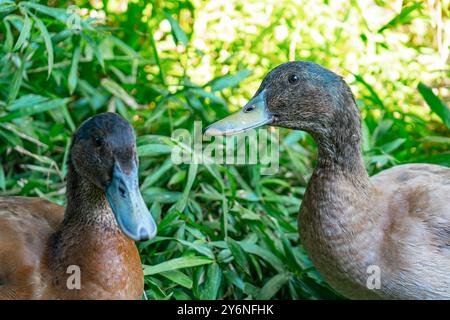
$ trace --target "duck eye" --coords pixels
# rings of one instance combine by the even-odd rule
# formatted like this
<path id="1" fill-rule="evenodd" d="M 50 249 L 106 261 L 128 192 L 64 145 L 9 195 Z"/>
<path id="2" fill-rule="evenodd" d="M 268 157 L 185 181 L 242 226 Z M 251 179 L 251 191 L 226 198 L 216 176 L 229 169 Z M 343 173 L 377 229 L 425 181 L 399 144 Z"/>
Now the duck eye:
<path id="1" fill-rule="evenodd" d="M 103 140 L 102 138 L 97 136 L 94 140 L 96 145 L 99 147 L 103 145 Z"/>
<path id="2" fill-rule="evenodd" d="M 290 75 L 288 79 L 288 80 L 290 84 L 294 84 L 299 81 L 299 77 L 297 75 L 293 74 L 294 75 Z"/>

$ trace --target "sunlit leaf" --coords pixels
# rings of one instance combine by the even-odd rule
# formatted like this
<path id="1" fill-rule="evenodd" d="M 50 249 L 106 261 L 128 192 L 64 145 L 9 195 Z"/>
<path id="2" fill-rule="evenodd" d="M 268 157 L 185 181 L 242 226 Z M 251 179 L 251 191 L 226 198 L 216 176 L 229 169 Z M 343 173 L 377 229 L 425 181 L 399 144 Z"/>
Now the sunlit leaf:
<path id="1" fill-rule="evenodd" d="M 212 91 L 219 91 L 226 88 L 236 87 L 239 83 L 250 75 L 251 75 L 251 71 L 247 70 L 242 70 L 242 71 L 235 73 L 237 74 L 229 75 L 217 78 L 211 81 L 208 85 L 211 86 Z"/>
<path id="2" fill-rule="evenodd" d="M 170 14 L 166 13 L 165 12 L 165 16 L 168 20 L 171 26 L 172 30 L 172 34 L 175 40 L 175 42 L 181 42 L 186 48 L 188 44 L 188 40 L 186 34 L 181 27 L 178 22 L 178 21 L 173 18 Z"/>
<path id="3" fill-rule="evenodd" d="M 192 256 L 194 257 L 181 257 L 166 261 L 154 266 L 144 266 L 144 275 L 151 275 L 173 270 L 193 267 L 213 263 L 214 260 L 202 257 L 198 257 Z"/>
<path id="4" fill-rule="evenodd" d="M 445 125 L 450 129 L 450 108 L 441 100 L 436 96 L 430 88 L 421 82 L 418 86 L 419 91 L 432 111 L 436 113 L 442 120 Z"/>

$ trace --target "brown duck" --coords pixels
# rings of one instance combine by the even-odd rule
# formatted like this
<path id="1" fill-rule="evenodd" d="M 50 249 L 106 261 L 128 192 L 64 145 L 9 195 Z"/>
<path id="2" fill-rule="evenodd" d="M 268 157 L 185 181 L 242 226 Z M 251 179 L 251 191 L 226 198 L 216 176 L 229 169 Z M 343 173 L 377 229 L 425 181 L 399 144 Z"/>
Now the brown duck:
<path id="1" fill-rule="evenodd" d="M 67 207 L 65 208 L 42 199 L 21 197 L 0 197 L 0 299 L 139 299 L 143 292 L 143 274 L 138 252 L 133 240 L 145 240 L 154 237 L 156 233 L 156 226 L 140 194 L 137 175 L 138 163 L 133 130 L 127 121 L 114 113 L 103 113 L 84 122 L 75 134 L 72 142 L 68 164 L 67 187 Z"/>
<path id="2" fill-rule="evenodd" d="M 318 145 L 318 161 L 307 187 L 298 218 L 301 240 L 316 268 L 333 287 L 347 297 L 357 299 L 450 299 L 450 168 L 428 164 L 414 164 L 400 165 L 384 171 L 370 178 L 365 169 L 360 149 L 361 137 L 361 126 L 359 112 L 350 89 L 341 77 L 315 63 L 298 61 L 281 64 L 267 75 L 253 98 L 242 110 L 208 127 L 204 134 L 209 136 L 234 134 L 266 124 L 305 131 L 311 134 Z"/>

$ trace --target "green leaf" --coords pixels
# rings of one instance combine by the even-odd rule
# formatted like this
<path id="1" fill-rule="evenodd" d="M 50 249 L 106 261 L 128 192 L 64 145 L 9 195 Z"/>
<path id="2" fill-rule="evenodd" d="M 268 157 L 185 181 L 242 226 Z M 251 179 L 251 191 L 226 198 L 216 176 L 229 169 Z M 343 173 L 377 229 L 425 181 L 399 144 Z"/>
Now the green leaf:
<path id="1" fill-rule="evenodd" d="M 276 275 L 269 280 L 260 291 L 257 296 L 256 299 L 261 300 L 267 300 L 271 298 L 286 284 L 289 279 L 288 275 L 284 273 L 283 273 Z"/>
<path id="2" fill-rule="evenodd" d="M 13 40 L 14 42 L 13 35 L 11 29 L 10 23 L 5 17 L 4 22 L 4 23 L 6 31 L 5 47 L 6 47 L 8 52 L 12 51 L 13 47 Z"/>
<path id="3" fill-rule="evenodd" d="M 154 38 L 152 30 L 150 30 L 149 35 L 150 44 L 152 48 L 152 49 L 156 64 L 158 65 L 159 71 L 159 77 L 162 83 L 162 84 L 166 85 L 165 75 L 163 67 L 159 57 L 159 54 L 157 49 L 156 42 Z"/>
<path id="4" fill-rule="evenodd" d="M 419 91 L 432 111 L 436 113 L 442 120 L 445 125 L 450 129 L 450 110 L 448 106 L 440 99 L 436 96 L 430 88 L 421 82 L 420 82 L 418 86 Z"/>
<path id="5" fill-rule="evenodd" d="M 10 87 L 9 91 L 8 102 L 9 106 L 13 103 L 17 96 L 19 92 L 20 88 L 22 84 L 22 75 L 24 71 L 25 67 L 25 60 L 21 60 L 19 61 L 20 65 L 14 74 Z"/>
<path id="6" fill-rule="evenodd" d="M 4 192 L 6 188 L 6 181 L 3 167 L 0 161 L 0 190 L 1 188 Z"/>
<path id="7" fill-rule="evenodd" d="M 281 273 L 284 269 L 284 265 L 286 265 L 274 254 L 269 250 L 263 248 L 255 244 L 243 242 L 242 241 L 241 245 L 244 250 L 248 253 L 256 255 L 260 257 L 266 261 L 267 262 L 274 268 Z"/>
<path id="8" fill-rule="evenodd" d="M 169 270 L 171 271 L 167 271 L 159 273 L 159 274 L 176 283 L 188 289 L 191 289 L 193 284 L 192 280 L 186 275 L 182 272 L 177 270 Z"/>
<path id="9" fill-rule="evenodd" d="M 48 78 L 50 75 L 53 67 L 54 59 L 53 47 L 51 38 L 46 27 L 42 21 L 33 14 L 31 12 L 30 14 L 33 18 L 37 26 L 37 27 L 40 31 L 45 43 L 47 53 L 48 65 Z"/>
<path id="10" fill-rule="evenodd" d="M 78 66 L 79 60 L 81 53 L 81 46 L 79 42 L 78 45 L 75 46 L 70 70 L 68 78 L 68 86 L 70 94 L 74 94 L 73 93 L 77 85 L 78 77 Z"/>
<path id="11" fill-rule="evenodd" d="M 217 263 L 214 263 L 206 267 L 207 268 L 204 285 L 201 291 L 200 300 L 216 300 L 220 286 L 222 278 L 222 273 L 221 269 Z"/>
<path id="12" fill-rule="evenodd" d="M 6 15 L 13 11 L 17 9 L 17 6 L 14 1 L 5 0 L 1 0 L 3 1 L 0 1 L 0 14 L 5 15 Z"/>
<path id="13" fill-rule="evenodd" d="M 175 240 L 188 247 L 191 248 L 199 253 L 204 255 L 209 258 L 214 259 L 214 254 L 210 248 L 209 248 L 204 244 L 197 243 L 197 241 L 195 242 L 191 242 L 180 239 L 175 239 Z"/>
<path id="14" fill-rule="evenodd" d="M 250 275 L 250 269 L 246 254 L 239 243 L 231 238 L 228 238 L 226 242 L 227 242 L 228 247 L 236 261 L 237 265 L 241 267 L 246 273 Z"/>
<path id="15" fill-rule="evenodd" d="M 190 257 L 183 257 L 177 258 L 163 262 L 154 266 L 144 266 L 144 275 L 151 275 L 172 270 L 193 267 L 212 263 L 215 261 L 204 257 L 192 256 Z"/>
<path id="16" fill-rule="evenodd" d="M 163 154 L 167 154 L 171 153 L 172 149 L 172 146 L 165 144 L 146 144 L 148 145 L 143 145 L 138 147 L 137 150 L 139 157 L 158 156 Z"/>
<path id="17" fill-rule="evenodd" d="M 107 78 L 103 78 L 101 82 L 101 85 L 113 95 L 120 99 L 126 104 L 133 109 L 137 109 L 138 105 L 134 98 L 127 93 L 119 84 L 112 80 Z"/>
<path id="18" fill-rule="evenodd" d="M 385 144 L 382 146 L 381 147 L 382 150 L 387 153 L 390 153 L 399 148 L 406 140 L 407 139 L 401 138 L 397 138 L 399 139 L 395 139 L 395 140 Z"/>
<path id="19" fill-rule="evenodd" d="M 199 165 L 195 163 L 191 163 L 189 167 L 188 178 L 187 182 L 183 191 L 183 193 L 182 197 L 176 206 L 176 210 L 183 212 L 186 207 L 191 189 L 195 180 L 197 172 L 198 166 Z"/>
<path id="20" fill-rule="evenodd" d="M 176 20 L 168 13 L 164 12 L 165 17 L 167 18 L 171 26 L 172 34 L 174 38 L 176 43 L 181 42 L 186 48 L 188 45 L 188 39 L 185 32 L 183 30 L 179 24 L 177 20 Z"/>
<path id="21" fill-rule="evenodd" d="M 99 46 L 93 38 L 87 34 L 88 33 L 84 31 L 80 33 L 81 37 L 86 41 L 88 46 L 92 49 L 99 63 L 103 70 L 105 69 L 104 61 L 102 52 L 99 47 Z M 112 79 L 111 82 L 113 82 Z"/>
<path id="22" fill-rule="evenodd" d="M 371 100 L 375 103 L 382 109 L 384 110 L 385 108 L 383 101 L 380 98 L 375 90 L 370 84 L 366 82 L 362 76 L 357 74 L 353 74 L 355 78 L 356 81 L 359 82 L 369 91 Z"/>
<path id="23" fill-rule="evenodd" d="M 24 45 L 25 41 L 29 38 L 31 29 L 32 27 L 32 21 L 27 14 L 26 14 L 24 18 L 24 23 L 17 41 L 13 49 L 13 51 L 17 51 L 18 50 Z"/>
<path id="24" fill-rule="evenodd" d="M 404 7 L 403 7 L 400 13 L 393 18 L 386 24 L 378 30 L 378 33 L 382 33 L 385 29 L 392 28 L 400 24 L 405 24 L 409 23 L 413 19 L 410 14 L 416 10 L 422 7 L 422 3 L 420 2 L 416 2 Z"/>
<path id="25" fill-rule="evenodd" d="M 445 144 L 450 144 L 450 137 L 438 136 L 428 136 L 421 139 L 422 143 L 423 142 L 440 143 Z"/>
<path id="26" fill-rule="evenodd" d="M 219 91 L 226 88 L 229 88 L 237 86 L 241 81 L 251 75 L 251 71 L 247 70 L 243 70 L 233 75 L 229 75 L 217 78 L 211 81 L 207 84 L 212 87 L 211 88 L 212 91 Z"/>
<path id="27" fill-rule="evenodd" d="M 63 22 L 67 21 L 66 20 L 68 15 L 67 14 L 66 9 L 62 9 L 58 8 L 50 7 L 27 1 L 25 1 L 20 3 L 20 6 L 34 9 L 39 12 L 52 17 Z"/>
<path id="28" fill-rule="evenodd" d="M 184 181 L 186 177 L 186 172 L 185 170 L 181 170 L 181 171 L 176 172 L 171 178 L 168 183 L 169 186 L 172 186 L 180 183 Z"/>
<path id="29" fill-rule="evenodd" d="M 71 100 L 68 98 L 59 99 L 49 100 L 36 104 L 28 105 L 22 108 L 16 110 L 0 118 L 0 122 L 7 122 L 15 119 L 32 115 L 53 109 L 61 107 L 67 104 Z"/>
<path id="30" fill-rule="evenodd" d="M 206 91 L 198 88 L 192 88 L 194 89 L 189 89 L 189 91 L 194 93 L 204 98 L 206 98 L 210 100 L 211 102 L 219 104 L 226 105 L 226 103 L 224 99 L 211 92 Z"/>

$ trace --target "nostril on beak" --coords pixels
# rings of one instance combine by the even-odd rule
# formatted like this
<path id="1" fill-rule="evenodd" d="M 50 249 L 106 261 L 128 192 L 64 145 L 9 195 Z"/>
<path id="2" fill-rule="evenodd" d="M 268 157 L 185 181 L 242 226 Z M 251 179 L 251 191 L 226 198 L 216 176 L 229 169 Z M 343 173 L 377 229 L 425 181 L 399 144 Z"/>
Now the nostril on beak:
<path id="1" fill-rule="evenodd" d="M 250 112 L 255 109 L 255 105 L 249 105 L 251 106 L 247 106 L 244 110 L 244 113 L 246 113 Z"/>
<path id="2" fill-rule="evenodd" d="M 125 182 L 121 181 L 118 187 L 118 189 L 120 194 L 124 199 L 126 196 L 126 189 L 124 185 L 124 183 Z"/>
<path id="3" fill-rule="evenodd" d="M 151 236 L 147 230 L 143 227 L 140 227 L 138 231 L 139 239 L 141 241 L 145 241 L 150 239 L 151 237 Z"/>

